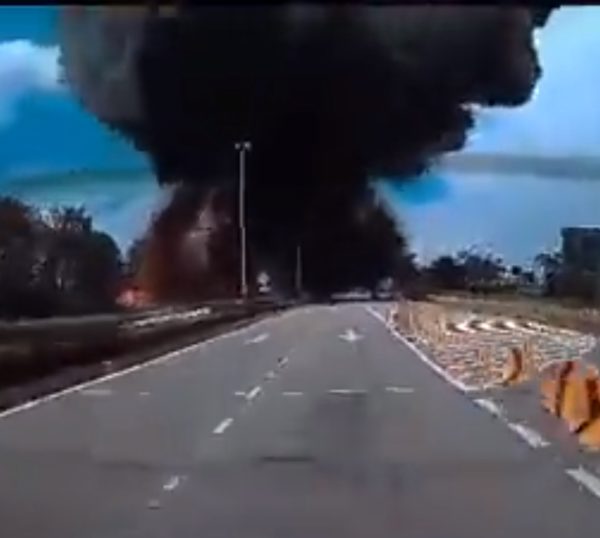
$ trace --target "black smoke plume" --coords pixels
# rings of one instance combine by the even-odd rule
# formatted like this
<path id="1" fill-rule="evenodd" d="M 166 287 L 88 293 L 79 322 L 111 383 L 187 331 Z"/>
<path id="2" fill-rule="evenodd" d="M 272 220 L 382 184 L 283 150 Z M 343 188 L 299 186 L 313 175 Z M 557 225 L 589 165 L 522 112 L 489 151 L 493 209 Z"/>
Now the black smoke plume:
<path id="1" fill-rule="evenodd" d="M 526 103 L 541 72 L 532 43 L 533 27 L 545 23 L 551 8 L 426 6 L 288 6 L 224 7 L 153 8 L 63 8 L 63 54 L 67 78 L 82 101 L 97 117 L 132 140 L 137 147 L 150 154 L 159 182 L 180 184 L 188 195 L 187 202 L 201 206 L 204 193 L 213 188 L 230 194 L 230 214 L 235 216 L 237 165 L 234 142 L 251 140 L 247 178 L 248 233 L 253 264 L 273 267 L 283 288 L 292 287 L 296 245 L 302 244 L 305 286 L 322 294 L 348 285 L 367 284 L 393 272 L 398 254 L 405 246 L 388 215 L 371 192 L 371 180 L 381 174 L 408 177 L 425 169 L 434 156 L 461 148 L 473 122 L 470 104 L 516 106 Z M 194 208 L 181 212 L 180 236 Z M 169 264 L 174 259 L 168 250 L 155 258 Z M 169 230 L 165 244 L 178 244 L 180 239 Z M 178 212 L 167 208 L 171 219 Z"/>

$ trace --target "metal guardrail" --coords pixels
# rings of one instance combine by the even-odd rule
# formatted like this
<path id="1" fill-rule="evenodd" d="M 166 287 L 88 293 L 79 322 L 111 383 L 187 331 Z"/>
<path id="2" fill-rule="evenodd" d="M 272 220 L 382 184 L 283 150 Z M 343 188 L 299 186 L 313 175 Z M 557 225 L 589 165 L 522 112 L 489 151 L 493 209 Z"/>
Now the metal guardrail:
<path id="1" fill-rule="evenodd" d="M 244 302 L 237 300 L 233 301 L 215 301 L 191 307 L 177 306 L 143 312 L 72 317 L 59 317 L 48 319 L 0 323 L 0 345 L 18 342 L 26 342 L 34 344 L 42 344 L 46 342 L 69 341 L 73 340 L 100 341 L 118 338 L 130 333 L 155 331 L 165 328 L 195 324 L 201 322 L 216 322 L 239 318 L 287 306 L 292 303 L 265 301 Z"/>

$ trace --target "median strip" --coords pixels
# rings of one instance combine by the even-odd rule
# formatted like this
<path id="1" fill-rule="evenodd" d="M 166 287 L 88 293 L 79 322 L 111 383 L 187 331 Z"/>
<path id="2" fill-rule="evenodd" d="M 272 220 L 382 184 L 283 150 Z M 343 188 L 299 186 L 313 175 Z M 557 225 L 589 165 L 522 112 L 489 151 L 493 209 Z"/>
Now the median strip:
<path id="1" fill-rule="evenodd" d="M 257 307 L 253 305 L 236 305 L 233 312 L 215 313 L 209 317 L 174 325 L 169 323 L 167 328 L 149 328 L 134 331 L 133 335 L 126 332 L 111 330 L 109 338 L 101 345 L 94 339 L 89 340 L 89 330 L 84 330 L 78 341 L 70 343 L 75 349 L 53 348 L 64 344 L 52 341 L 50 332 L 44 326 L 44 322 L 34 322 L 36 332 L 42 328 L 42 345 L 34 349 L 35 355 L 17 358 L 13 361 L 6 357 L 0 363 L 0 383 L 6 386 L 30 383 L 4 393 L 0 390 L 0 405 L 6 408 L 0 412 L 0 419 L 76 392 L 83 391 L 107 381 L 138 371 L 143 368 L 159 365 L 183 356 L 190 356 L 190 353 L 218 340 L 244 334 L 262 325 L 267 319 L 251 322 L 252 318 L 262 313 L 273 313 L 287 305 L 261 305 Z M 112 358 L 112 371 L 108 373 L 101 363 L 106 362 L 108 355 Z M 65 320 L 48 322 L 49 326 L 65 325 Z M 71 325 L 67 324 L 72 338 L 79 334 Z M 120 346 L 109 346 L 116 338 L 120 339 Z M 24 336 L 22 323 L 18 332 L 20 337 Z M 282 315 L 293 315 L 297 310 L 290 310 Z M 68 333 L 59 331 L 58 338 Z M 229 323 L 229 332 L 222 331 Z M 53 353 L 48 357 L 48 346 Z M 106 315 L 100 322 L 106 323 Z M 79 326 L 86 326 L 86 321 Z"/>

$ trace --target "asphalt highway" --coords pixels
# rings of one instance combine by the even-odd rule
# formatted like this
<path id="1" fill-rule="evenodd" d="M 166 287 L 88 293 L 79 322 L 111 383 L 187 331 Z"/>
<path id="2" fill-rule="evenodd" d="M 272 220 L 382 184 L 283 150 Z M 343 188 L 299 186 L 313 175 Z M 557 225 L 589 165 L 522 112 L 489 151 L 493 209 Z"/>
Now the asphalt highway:
<path id="1" fill-rule="evenodd" d="M 149 363 L 0 415 L 0 518 L 3 536 L 14 538 L 355 538 L 439 538 L 574 537 L 596 534 L 600 518 L 600 500 L 574 482 L 547 448 L 529 443 L 475 402 L 476 395 L 462 393 L 383 324 L 383 306 L 364 304 L 300 307 Z"/>

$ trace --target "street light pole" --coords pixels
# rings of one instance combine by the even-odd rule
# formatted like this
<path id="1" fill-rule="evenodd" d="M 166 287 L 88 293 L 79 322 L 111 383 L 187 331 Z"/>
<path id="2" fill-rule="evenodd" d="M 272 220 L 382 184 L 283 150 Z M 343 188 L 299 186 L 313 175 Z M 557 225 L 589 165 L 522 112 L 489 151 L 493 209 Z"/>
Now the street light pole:
<path id="1" fill-rule="evenodd" d="M 239 182 L 238 213 L 240 236 L 240 290 L 242 298 L 246 299 L 248 295 L 247 266 L 247 248 L 246 244 L 247 240 L 246 233 L 245 210 L 245 185 L 246 181 L 245 174 L 245 163 L 246 152 L 252 149 L 251 143 L 248 141 L 235 142 L 235 148 L 238 152 L 239 156 Z"/>

